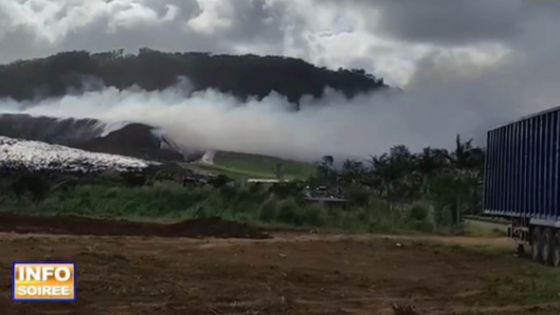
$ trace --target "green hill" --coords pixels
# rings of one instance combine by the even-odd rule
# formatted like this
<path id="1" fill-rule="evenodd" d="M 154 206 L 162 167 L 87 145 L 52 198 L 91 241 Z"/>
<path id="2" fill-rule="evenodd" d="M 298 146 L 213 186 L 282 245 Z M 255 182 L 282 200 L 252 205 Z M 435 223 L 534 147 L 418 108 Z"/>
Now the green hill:
<path id="1" fill-rule="evenodd" d="M 303 162 L 262 155 L 219 151 L 215 153 L 214 161 L 214 165 L 198 165 L 198 168 L 217 173 L 221 173 L 229 176 L 236 177 L 265 178 L 276 178 L 277 168 L 279 164 L 283 165 L 284 172 L 286 179 L 301 179 L 306 178 L 315 173 L 315 166 L 310 163 Z"/>
<path id="2" fill-rule="evenodd" d="M 136 55 L 124 54 L 123 50 L 91 54 L 86 51 L 74 51 L 64 52 L 45 58 L 13 62 L 7 65 L 0 65 L 0 97 L 12 98 L 19 101 L 36 99 L 39 94 L 43 97 L 55 97 L 65 95 L 70 87 L 79 90 L 83 89 L 84 78 L 99 78 L 105 86 L 121 90 L 136 86 L 146 91 L 163 90 L 176 84 L 178 76 L 188 77 L 195 91 L 202 91 L 211 88 L 244 100 L 253 97 L 262 99 L 274 91 L 286 97 L 290 102 L 297 104 L 304 95 L 322 96 L 328 86 L 350 97 L 369 92 L 388 88 L 381 79 L 358 69 L 348 70 L 343 68 L 336 71 L 318 67 L 299 59 L 274 56 L 238 55 L 221 55 L 205 53 L 168 53 L 144 48 Z"/>

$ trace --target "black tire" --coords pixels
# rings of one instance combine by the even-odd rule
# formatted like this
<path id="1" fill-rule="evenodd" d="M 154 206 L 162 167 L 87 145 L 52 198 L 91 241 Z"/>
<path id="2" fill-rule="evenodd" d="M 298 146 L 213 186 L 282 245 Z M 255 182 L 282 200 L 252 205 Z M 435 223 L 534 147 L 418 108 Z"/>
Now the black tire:
<path id="1" fill-rule="evenodd" d="M 531 256 L 534 261 L 539 262 L 541 261 L 542 257 L 542 229 L 539 227 L 534 227 L 532 232 L 531 235 Z"/>
<path id="2" fill-rule="evenodd" d="M 552 256 L 552 252 L 553 244 L 554 230 L 550 228 L 545 228 L 542 234 L 541 243 L 542 243 L 541 248 L 542 263 L 547 264 L 547 265 L 552 264 L 551 260 Z"/>
<path id="3" fill-rule="evenodd" d="M 559 267 L 560 265 L 560 232 L 556 230 L 552 239 L 552 247 L 551 258 L 550 262 L 553 267 Z"/>

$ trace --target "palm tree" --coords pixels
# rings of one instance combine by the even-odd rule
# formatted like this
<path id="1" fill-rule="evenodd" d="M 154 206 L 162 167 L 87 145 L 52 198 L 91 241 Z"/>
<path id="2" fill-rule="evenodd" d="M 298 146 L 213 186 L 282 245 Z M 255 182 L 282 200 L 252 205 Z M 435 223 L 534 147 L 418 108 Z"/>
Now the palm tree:
<path id="1" fill-rule="evenodd" d="M 336 180 L 336 172 L 333 168 L 334 163 L 334 159 L 331 155 L 327 155 L 323 157 L 321 162 L 317 164 L 317 174 L 319 182 L 323 185 L 331 186 Z"/>
<path id="2" fill-rule="evenodd" d="M 370 159 L 371 169 L 369 181 L 372 185 L 377 187 L 380 196 L 382 196 L 386 193 L 388 193 L 390 185 L 391 185 L 392 177 L 389 171 L 389 162 L 388 155 L 385 153 L 379 156 L 370 155 Z"/>
<path id="3" fill-rule="evenodd" d="M 460 223 L 463 204 L 463 199 L 468 198 L 474 194 L 479 188 L 478 184 L 471 184 L 474 183 L 478 183 L 480 178 L 484 162 L 484 151 L 479 148 L 473 147 L 472 143 L 473 139 L 470 139 L 464 142 L 461 139 L 460 135 L 457 135 L 455 149 L 448 157 L 449 160 L 453 167 L 456 186 L 456 203 L 455 207 L 456 213 L 456 223 Z"/>
<path id="4" fill-rule="evenodd" d="M 429 147 L 425 147 L 419 155 L 417 159 L 416 169 L 419 172 L 422 179 L 422 191 L 425 196 L 429 194 L 428 180 L 430 175 L 441 166 L 438 160 L 437 153 Z"/>
<path id="5" fill-rule="evenodd" d="M 428 174 L 440 169 L 447 167 L 449 164 L 449 153 L 444 149 L 433 149 L 430 147 L 425 147 L 421 153 L 417 154 L 416 159 L 416 170 L 423 174 Z"/>
<path id="6" fill-rule="evenodd" d="M 343 180 L 345 184 L 352 184 L 358 182 L 362 182 L 364 178 L 365 170 L 362 161 L 355 161 L 347 159 L 343 162 L 341 174 Z"/>
<path id="7" fill-rule="evenodd" d="M 322 159 L 322 164 L 330 168 L 331 167 L 332 167 L 334 163 L 334 159 L 333 156 L 329 155 L 324 155 Z"/>
<path id="8" fill-rule="evenodd" d="M 480 169 L 484 163 L 484 156 L 485 154 L 483 149 L 477 147 L 473 147 L 472 143 L 474 139 L 470 139 L 464 142 L 461 140 L 461 136 L 458 134 L 456 138 L 455 150 L 448 156 L 449 161 L 456 168 L 462 170 L 471 169 Z"/>
<path id="9" fill-rule="evenodd" d="M 397 196 L 403 197 L 409 193 L 411 185 L 410 177 L 415 166 L 415 159 L 406 146 L 399 145 L 391 148 L 390 155 L 384 154 L 380 156 L 371 156 L 372 173 L 381 180 L 385 196 L 391 206 L 396 200 Z"/>

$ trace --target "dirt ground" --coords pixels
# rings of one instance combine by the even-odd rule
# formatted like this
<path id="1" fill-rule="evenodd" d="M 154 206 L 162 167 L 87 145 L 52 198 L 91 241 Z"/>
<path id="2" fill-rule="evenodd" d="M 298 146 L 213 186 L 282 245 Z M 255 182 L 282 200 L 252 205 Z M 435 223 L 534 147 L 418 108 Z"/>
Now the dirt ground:
<path id="1" fill-rule="evenodd" d="M 203 239 L 133 236 L 81 236 L 2 233 L 0 237 L 0 314 L 285 314 L 394 314 L 392 305 L 413 306 L 416 311 L 405 314 L 560 314 L 560 300 L 554 291 L 554 296 L 534 296 L 540 284 L 532 280 L 539 275 L 538 268 L 546 268 L 511 255 L 512 244 L 502 237 L 493 239 L 457 237 L 343 235 L 292 233 L 274 234 L 269 239 Z M 11 303 L 10 263 L 14 260 L 74 260 L 77 264 L 77 301 L 73 303 Z"/>
<path id="2" fill-rule="evenodd" d="M 68 215 L 46 216 L 38 216 L 20 215 L 9 213 L 0 213 L 0 232 L 36 233 L 51 234 L 86 235 L 139 236 L 184 237 L 200 238 L 205 237 L 234 238 L 247 238 L 256 239 L 267 238 L 268 234 L 260 229 L 241 223 L 223 220 L 219 218 L 191 219 L 176 223 L 138 222 L 123 220 L 95 218 Z"/>

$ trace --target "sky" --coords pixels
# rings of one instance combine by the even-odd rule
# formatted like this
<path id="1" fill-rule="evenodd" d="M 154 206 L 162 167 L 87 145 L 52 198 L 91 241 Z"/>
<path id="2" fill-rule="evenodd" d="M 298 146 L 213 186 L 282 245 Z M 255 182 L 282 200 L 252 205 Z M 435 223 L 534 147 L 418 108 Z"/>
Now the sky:
<path id="1" fill-rule="evenodd" d="M 344 151 L 359 155 L 378 152 L 393 144 L 403 143 L 415 148 L 446 145 L 453 142 L 453 134 L 460 133 L 484 143 L 484 131 L 494 126 L 533 112 L 560 105 L 560 60 L 560 1 L 546 0 L 206 0 L 38 0 L 16 1 L 0 0 L 0 63 L 29 58 L 46 56 L 61 51 L 82 49 L 94 52 L 121 49 L 133 53 L 143 47 L 167 51 L 203 51 L 212 53 L 274 55 L 298 57 L 317 65 L 332 68 L 362 68 L 404 91 L 403 96 L 386 99 L 379 95 L 365 95 L 348 101 L 335 93 L 329 93 L 321 100 L 309 100 L 337 108 L 336 103 L 355 103 L 354 111 L 343 110 L 346 116 L 331 113 L 323 114 L 325 121 L 301 119 L 327 133 L 336 134 L 330 144 L 324 134 L 310 135 L 303 147 L 316 140 L 326 142 L 314 151 L 308 149 L 307 155 L 316 155 L 344 145 Z M 287 135 L 277 141 L 285 144 L 273 150 L 242 143 L 244 150 L 272 153 L 291 151 L 288 144 L 295 135 Z M 334 128 L 331 115 L 345 121 L 357 120 L 355 130 L 349 134 L 347 124 Z M 208 135 L 204 145 L 219 147 L 231 140 Z M 217 124 L 230 124 L 234 130 L 240 129 L 231 115 L 225 114 Z M 272 114 L 270 125 L 279 124 L 290 119 Z M 91 97 L 103 97 L 116 91 L 104 91 Z M 220 95 L 225 104 L 236 103 L 225 95 Z M 266 104 L 283 102 L 272 95 Z M 211 90 L 198 97 L 216 97 Z M 306 131 L 303 125 L 295 128 L 300 135 Z M 195 133 L 204 135 L 207 131 L 201 126 Z M 240 137 L 251 130 L 239 130 Z M 186 107 L 194 107 L 195 98 Z"/>

